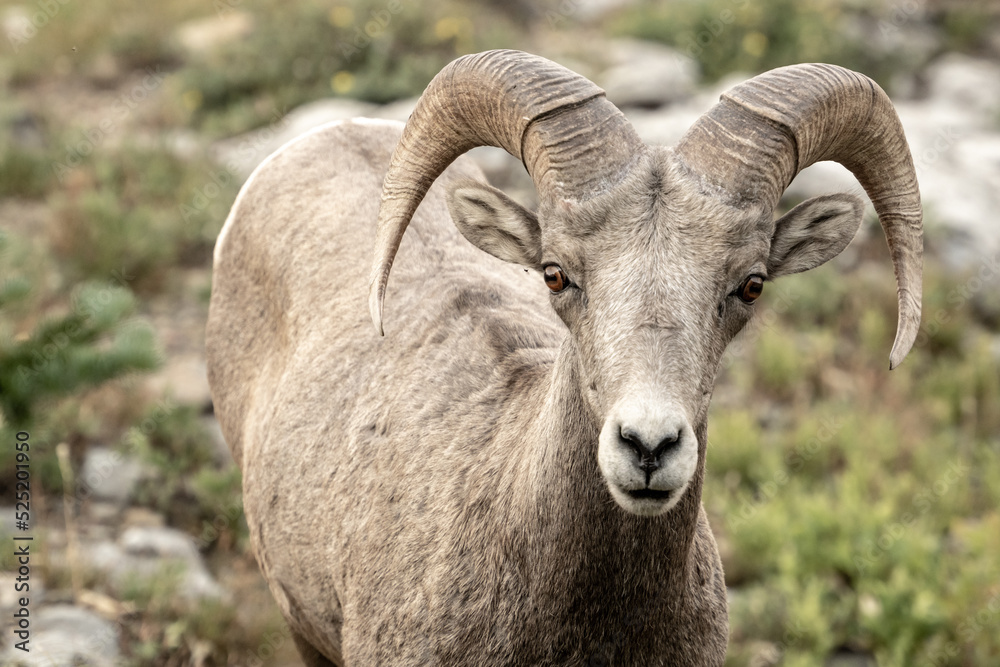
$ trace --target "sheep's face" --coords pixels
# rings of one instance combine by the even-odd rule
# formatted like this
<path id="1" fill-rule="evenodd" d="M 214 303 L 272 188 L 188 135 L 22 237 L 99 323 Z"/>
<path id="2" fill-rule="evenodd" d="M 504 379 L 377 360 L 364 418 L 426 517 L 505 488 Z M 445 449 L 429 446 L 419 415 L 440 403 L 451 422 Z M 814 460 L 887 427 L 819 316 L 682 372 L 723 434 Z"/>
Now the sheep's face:
<path id="1" fill-rule="evenodd" d="M 500 258 L 536 267 L 551 290 L 551 305 L 566 325 L 577 351 L 580 391 L 601 433 L 593 451 L 611 494 L 626 511 L 647 516 L 663 514 L 678 502 L 705 456 L 696 434 L 706 418 L 716 370 L 726 346 L 752 316 L 766 280 L 814 267 L 839 253 L 853 237 L 861 220 L 862 204 L 855 196 L 836 195 L 808 200 L 775 223 L 771 211 L 752 205 L 737 207 L 724 204 L 681 173 L 669 151 L 660 149 L 648 152 L 620 186 L 582 203 L 543 197 L 538 219 L 490 187 L 466 182 L 453 189 L 449 202 L 458 229 L 472 242 Z"/>

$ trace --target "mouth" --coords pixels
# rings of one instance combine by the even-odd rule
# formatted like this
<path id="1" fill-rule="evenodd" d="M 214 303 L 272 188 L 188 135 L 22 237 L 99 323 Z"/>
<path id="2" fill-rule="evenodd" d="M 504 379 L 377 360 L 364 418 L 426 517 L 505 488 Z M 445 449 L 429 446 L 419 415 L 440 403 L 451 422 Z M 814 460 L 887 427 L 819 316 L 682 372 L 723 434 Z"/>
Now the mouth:
<path id="1" fill-rule="evenodd" d="M 659 490 L 648 488 L 628 490 L 626 492 L 631 498 L 639 500 L 651 500 L 663 502 L 670 500 L 674 492 L 671 490 Z"/>

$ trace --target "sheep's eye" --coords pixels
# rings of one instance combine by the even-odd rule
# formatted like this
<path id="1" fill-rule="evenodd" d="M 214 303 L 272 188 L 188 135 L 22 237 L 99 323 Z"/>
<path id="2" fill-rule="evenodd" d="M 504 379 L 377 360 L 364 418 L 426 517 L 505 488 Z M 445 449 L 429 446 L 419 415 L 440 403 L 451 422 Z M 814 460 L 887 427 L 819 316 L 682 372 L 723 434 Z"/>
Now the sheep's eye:
<path id="1" fill-rule="evenodd" d="M 562 291 L 569 285 L 569 280 L 562 268 L 557 265 L 549 265 L 544 267 L 543 271 L 545 283 L 554 294 Z"/>
<path id="2" fill-rule="evenodd" d="M 738 294 L 743 301 L 747 303 L 753 303 L 762 293 L 764 283 L 764 279 L 758 275 L 752 275 L 746 279 L 742 286 L 738 289 Z"/>

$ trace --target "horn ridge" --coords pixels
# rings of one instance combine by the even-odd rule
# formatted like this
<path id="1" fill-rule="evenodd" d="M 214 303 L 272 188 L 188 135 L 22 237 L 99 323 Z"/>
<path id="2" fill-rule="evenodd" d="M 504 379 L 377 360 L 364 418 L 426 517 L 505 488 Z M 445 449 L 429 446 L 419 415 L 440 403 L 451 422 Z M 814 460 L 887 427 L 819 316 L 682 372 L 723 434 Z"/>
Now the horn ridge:
<path id="1" fill-rule="evenodd" d="M 896 277 L 899 314 L 897 333 L 890 359 L 892 369 L 899 365 L 915 341 L 920 319 L 922 260 L 922 210 L 914 165 L 899 118 L 885 92 L 869 77 L 835 65 L 813 63 L 778 68 L 757 76 L 725 93 L 719 103 L 703 115 L 682 138 L 676 153 L 686 169 L 704 177 L 738 203 L 755 201 L 773 210 L 787 186 L 799 171 L 818 161 L 831 160 L 841 163 L 853 173 L 872 200 L 887 239 Z"/>
<path id="2" fill-rule="evenodd" d="M 376 229 L 375 250 L 369 284 L 369 309 L 374 326 L 382 334 L 382 309 L 389 271 L 409 221 L 432 183 L 452 161 L 475 146 L 498 146 L 523 162 L 541 194 L 552 192 L 585 198 L 578 190 L 616 180 L 606 177 L 606 172 L 621 172 L 641 142 L 621 113 L 604 96 L 604 91 L 586 78 L 544 58 L 513 50 L 497 50 L 464 56 L 450 63 L 430 82 L 411 115 L 393 154 L 384 181 Z M 603 144 L 609 138 L 597 133 L 573 135 L 569 128 L 604 125 L 609 118 L 615 120 L 617 146 L 597 162 L 572 159 L 585 152 L 598 136 Z"/>

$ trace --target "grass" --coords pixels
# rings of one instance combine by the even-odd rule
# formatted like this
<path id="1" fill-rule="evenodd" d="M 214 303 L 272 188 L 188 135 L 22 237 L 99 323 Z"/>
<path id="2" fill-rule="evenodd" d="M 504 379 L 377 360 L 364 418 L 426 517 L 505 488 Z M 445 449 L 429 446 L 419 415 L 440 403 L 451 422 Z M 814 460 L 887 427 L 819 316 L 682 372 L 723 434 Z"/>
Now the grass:
<path id="1" fill-rule="evenodd" d="M 839 648 L 874 654 L 879 665 L 960 665 L 993 663 L 1000 655 L 1000 562 L 990 550 L 1000 545 L 1000 360 L 992 349 L 1000 330 L 977 318 L 968 304 L 948 304 L 955 331 L 925 336 L 902 367 L 889 374 L 885 361 L 894 331 L 893 281 L 886 269 L 844 275 L 829 266 L 786 281 L 808 296 L 756 336 L 756 343 L 732 362 L 720 384 L 737 384 L 737 397 L 713 405 L 705 502 L 722 547 L 728 583 L 735 587 L 729 665 L 768 664 L 807 665 Z M 964 281 L 941 277 L 931 260 L 925 312 L 931 312 Z M 828 294 L 841 315 L 830 313 L 816 294 Z M 833 342 L 817 321 L 836 330 Z"/>
<path id="2" fill-rule="evenodd" d="M 50 231 L 50 247 L 65 262 L 71 278 L 113 278 L 146 295 L 162 286 L 169 271 L 178 266 L 203 265 L 208 261 L 215 238 L 237 191 L 238 181 L 234 174 L 202 157 L 194 160 L 182 158 L 162 147 L 99 148 L 77 166 L 67 170 L 60 180 L 69 186 L 51 193 L 49 200 L 55 213 L 55 219 Z"/>
<path id="3" fill-rule="evenodd" d="M 648 0 L 633 5 L 619 13 L 610 28 L 616 33 L 661 42 L 671 46 L 698 63 L 705 79 L 716 80 L 732 72 L 755 73 L 796 62 L 831 62 L 866 73 L 891 92 L 893 77 L 901 73 L 913 74 L 939 51 L 921 53 L 908 51 L 904 30 L 923 24 L 939 34 L 944 49 L 978 53 L 985 49 L 989 27 L 996 17 L 971 3 L 956 3 L 938 6 L 928 10 L 921 4 L 889 2 L 869 4 L 823 0 L 768 0 L 761 2 L 742 0 L 682 0 L 665 4 Z"/>
<path id="4" fill-rule="evenodd" d="M 186 530 L 196 537 L 201 550 L 217 549 L 242 551 L 247 545 L 248 531 L 243 514 L 240 471 L 234 465 L 223 466 L 215 462 L 210 434 L 194 407 L 174 404 L 168 401 L 151 409 L 139 426 L 130 430 L 123 441 L 125 451 L 140 458 L 155 471 L 155 479 L 139 490 L 137 502 L 163 513 L 168 523 Z"/>
<path id="5" fill-rule="evenodd" d="M 234 41 L 200 59 L 192 60 L 179 74 L 181 96 L 192 125 L 212 134 L 233 134 L 265 123 L 275 110 L 285 110 L 314 99 L 333 95 L 382 103 L 419 94 L 441 67 L 462 53 L 516 45 L 522 40 L 516 27 L 505 13 L 487 3 L 444 2 L 424 5 L 398 0 L 369 0 L 297 2 L 295 12 L 288 11 L 288 4 L 273 0 L 239 8 L 251 14 L 255 28 L 246 39 Z"/>

